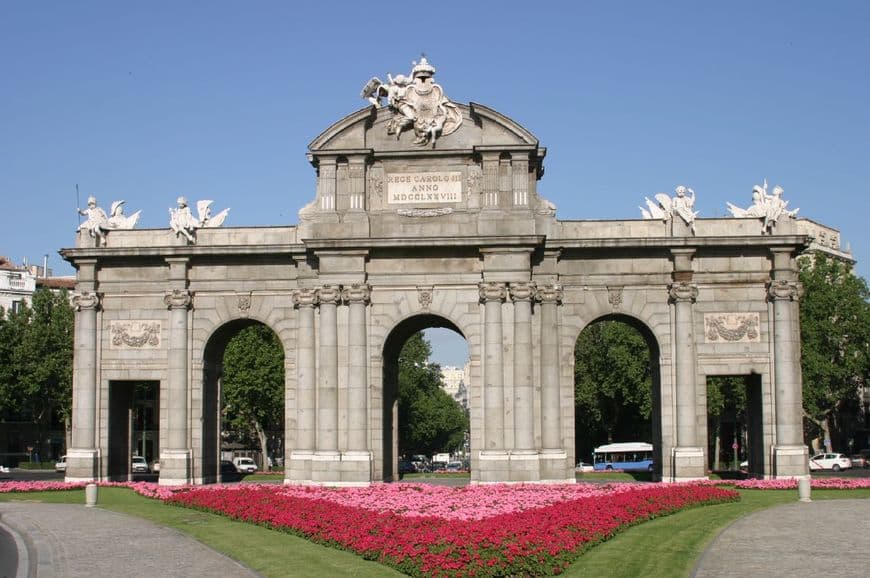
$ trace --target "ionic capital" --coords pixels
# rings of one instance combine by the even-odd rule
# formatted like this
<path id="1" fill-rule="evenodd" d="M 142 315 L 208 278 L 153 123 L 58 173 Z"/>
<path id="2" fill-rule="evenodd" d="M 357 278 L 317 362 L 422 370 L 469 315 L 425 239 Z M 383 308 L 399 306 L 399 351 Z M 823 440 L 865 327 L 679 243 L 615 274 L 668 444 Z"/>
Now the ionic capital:
<path id="1" fill-rule="evenodd" d="M 693 284 L 685 282 L 680 282 L 678 283 L 674 283 L 669 286 L 669 297 L 672 302 L 696 302 L 699 292 L 697 286 Z"/>
<path id="2" fill-rule="evenodd" d="M 504 283 L 496 282 L 484 282 L 479 285 L 479 293 L 481 302 L 500 301 L 504 301 L 507 294 L 506 288 Z"/>
<path id="3" fill-rule="evenodd" d="M 100 308 L 101 298 L 99 294 L 94 292 L 83 291 L 75 294 L 72 301 L 76 311 L 87 310 L 96 310 Z"/>
<path id="4" fill-rule="evenodd" d="M 321 304 L 330 304 L 337 305 L 341 299 L 341 291 L 339 285 L 324 285 L 318 290 L 319 296 L 319 300 Z"/>
<path id="5" fill-rule="evenodd" d="M 554 284 L 550 284 L 537 286 L 535 293 L 535 298 L 542 303 L 549 303 L 558 304 L 562 299 L 563 294 L 561 286 Z"/>
<path id="6" fill-rule="evenodd" d="M 515 302 L 520 301 L 531 301 L 535 295 L 535 286 L 533 283 L 525 282 L 511 282 L 509 288 L 511 300 Z"/>
<path id="7" fill-rule="evenodd" d="M 343 301 L 348 304 L 359 303 L 366 304 L 369 302 L 370 294 L 370 287 L 366 284 L 353 284 L 343 288 L 341 296 Z"/>
<path id="8" fill-rule="evenodd" d="M 774 280 L 769 283 L 768 288 L 768 296 L 771 301 L 784 300 L 796 301 L 803 295 L 803 289 L 800 283 L 783 280 L 778 281 Z"/>
<path id="9" fill-rule="evenodd" d="M 292 296 L 292 300 L 295 307 L 300 308 L 313 308 L 318 304 L 319 300 L 318 291 L 312 288 L 304 288 L 293 291 Z"/>
<path id="10" fill-rule="evenodd" d="M 175 289 L 170 292 L 167 292 L 164 296 L 164 302 L 168 309 L 189 309 L 192 303 L 192 295 L 189 290 L 181 289 Z"/>

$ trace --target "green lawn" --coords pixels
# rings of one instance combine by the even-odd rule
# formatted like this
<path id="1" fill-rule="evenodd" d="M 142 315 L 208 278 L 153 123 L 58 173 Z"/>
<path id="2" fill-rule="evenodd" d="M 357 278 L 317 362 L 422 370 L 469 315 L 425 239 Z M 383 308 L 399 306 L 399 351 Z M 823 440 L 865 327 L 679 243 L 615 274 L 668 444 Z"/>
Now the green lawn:
<path id="1" fill-rule="evenodd" d="M 369 576 L 400 576 L 395 571 L 347 552 L 316 545 L 297 537 L 257 526 L 232 521 L 219 516 L 167 505 L 156 500 L 144 498 L 124 488 L 99 488 L 99 507 L 147 519 L 183 532 L 239 561 L 266 576 L 325 576 L 338 575 Z M 662 577 L 688 576 L 701 553 L 720 531 L 739 518 L 759 509 L 796 501 L 796 491 L 744 490 L 740 502 L 692 509 L 635 526 L 583 554 L 566 572 L 566 576 Z M 19 494 L 0 494 L 0 501 L 23 500 L 46 502 L 84 503 L 84 490 Z M 812 499 L 860 498 L 870 499 L 870 489 L 864 490 L 813 490 Z"/>

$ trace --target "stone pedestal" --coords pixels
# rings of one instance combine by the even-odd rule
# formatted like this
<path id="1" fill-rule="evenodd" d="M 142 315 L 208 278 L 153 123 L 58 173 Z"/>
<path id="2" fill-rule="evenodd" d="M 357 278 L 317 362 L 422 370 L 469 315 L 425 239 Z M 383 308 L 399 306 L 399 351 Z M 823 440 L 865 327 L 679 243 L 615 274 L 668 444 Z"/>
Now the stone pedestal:
<path id="1" fill-rule="evenodd" d="M 672 460 L 672 475 L 669 481 L 676 482 L 707 479 L 704 453 L 703 448 L 697 447 L 678 447 L 673 449 Z"/>
<path id="2" fill-rule="evenodd" d="M 566 452 L 562 450 L 551 450 L 543 449 L 539 455 L 539 462 L 540 480 L 545 482 L 564 483 L 574 483 L 576 479 L 574 472 L 573 464 L 567 464 L 568 457 Z"/>
<path id="3" fill-rule="evenodd" d="M 531 482 L 540 480 L 540 465 L 539 454 L 533 450 L 515 450 L 510 453 L 509 460 L 510 473 L 509 480 L 513 482 Z"/>
<path id="4" fill-rule="evenodd" d="M 806 446 L 802 445 L 778 445 L 773 448 L 773 465 L 772 470 L 775 478 L 790 478 L 806 476 L 808 471 L 808 450 Z"/>
<path id="5" fill-rule="evenodd" d="M 191 483 L 191 452 L 188 450 L 163 450 L 160 455 L 160 469 L 159 484 L 170 486 L 185 485 Z"/>
<path id="6" fill-rule="evenodd" d="M 340 481 L 337 485 L 346 486 L 368 486 L 371 484 L 373 460 L 371 452 L 365 451 L 348 451 L 341 454 Z"/>
<path id="7" fill-rule="evenodd" d="M 99 451 L 95 449 L 68 449 L 66 456 L 66 466 L 65 482 L 71 482 L 94 481 L 99 479 Z"/>
<path id="8" fill-rule="evenodd" d="M 310 484 L 312 479 L 311 470 L 312 459 L 315 453 L 310 450 L 292 450 L 289 454 L 285 469 L 285 484 Z"/>
<path id="9" fill-rule="evenodd" d="M 479 480 L 480 483 L 496 483 L 503 482 L 510 479 L 510 457 L 509 453 L 503 450 L 497 451 L 481 451 L 478 458 Z"/>

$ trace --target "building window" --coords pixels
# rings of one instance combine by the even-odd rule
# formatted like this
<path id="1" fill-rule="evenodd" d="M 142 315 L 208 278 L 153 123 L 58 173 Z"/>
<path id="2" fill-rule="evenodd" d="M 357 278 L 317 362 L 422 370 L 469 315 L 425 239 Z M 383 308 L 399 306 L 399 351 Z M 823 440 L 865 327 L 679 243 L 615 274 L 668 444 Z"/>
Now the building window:
<path id="1" fill-rule="evenodd" d="M 12 313 L 18 313 L 21 311 L 22 307 L 23 301 L 19 300 L 14 300 L 11 305 L 11 309 Z"/>

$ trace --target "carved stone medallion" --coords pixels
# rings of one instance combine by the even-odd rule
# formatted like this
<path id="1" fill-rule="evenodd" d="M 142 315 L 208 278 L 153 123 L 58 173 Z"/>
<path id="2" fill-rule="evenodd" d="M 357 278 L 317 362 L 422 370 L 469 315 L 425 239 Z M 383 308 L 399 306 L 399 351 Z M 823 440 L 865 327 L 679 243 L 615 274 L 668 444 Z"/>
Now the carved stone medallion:
<path id="1" fill-rule="evenodd" d="M 760 315 L 756 312 L 748 313 L 704 313 L 704 322 L 705 342 L 726 342 L 737 343 L 760 342 Z"/>
<path id="2" fill-rule="evenodd" d="M 428 311 L 433 299 L 433 293 L 434 287 L 430 285 L 431 286 L 417 286 L 418 300 L 423 310 Z"/>
<path id="3" fill-rule="evenodd" d="M 127 320 L 123 321 L 115 320 L 109 322 L 109 329 L 111 337 L 110 349 L 160 349 L 161 322 L 154 320 Z"/>

